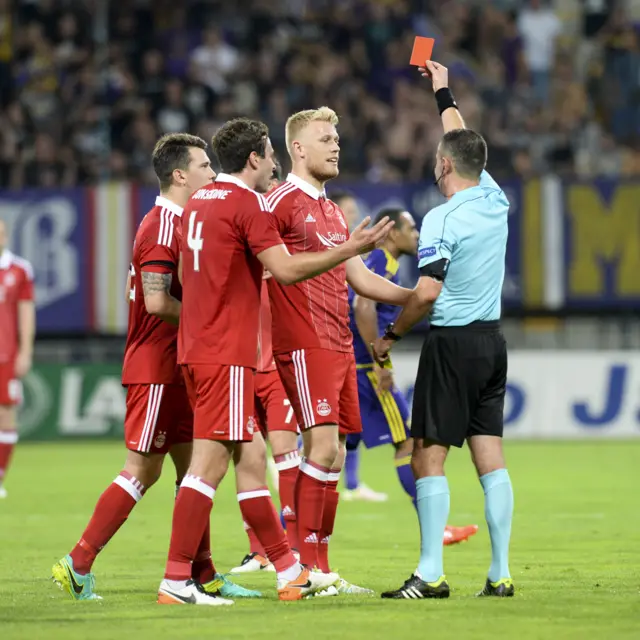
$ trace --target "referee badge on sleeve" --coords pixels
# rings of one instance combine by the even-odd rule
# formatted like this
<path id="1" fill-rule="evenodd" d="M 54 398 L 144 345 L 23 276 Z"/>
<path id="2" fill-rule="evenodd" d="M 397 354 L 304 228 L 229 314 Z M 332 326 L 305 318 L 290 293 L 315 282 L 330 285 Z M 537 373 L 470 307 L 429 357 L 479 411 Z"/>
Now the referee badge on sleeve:
<path id="1" fill-rule="evenodd" d="M 421 259 L 428 258 L 433 256 L 436 255 L 436 248 L 435 246 L 431 246 L 429 247 L 424 247 L 420 248 L 418 254 L 418 258 Z"/>

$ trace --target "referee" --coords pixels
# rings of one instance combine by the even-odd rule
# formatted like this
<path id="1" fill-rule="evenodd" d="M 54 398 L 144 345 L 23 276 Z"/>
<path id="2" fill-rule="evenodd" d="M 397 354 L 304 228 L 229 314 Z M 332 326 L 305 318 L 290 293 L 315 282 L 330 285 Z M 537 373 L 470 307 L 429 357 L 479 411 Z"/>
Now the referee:
<path id="1" fill-rule="evenodd" d="M 513 493 L 502 450 L 503 412 L 507 370 L 507 348 L 500 328 L 501 292 L 504 277 L 509 203 L 505 194 L 485 170 L 488 149 L 482 136 L 466 128 L 448 85 L 448 70 L 438 63 L 427 61 L 421 72 L 431 80 L 445 131 L 437 150 L 435 170 L 436 184 L 448 201 L 432 210 L 423 220 L 418 249 L 420 276 L 413 295 L 396 321 L 374 345 L 375 358 L 383 365 L 392 346 L 426 315 L 430 315 L 431 329 L 422 349 L 413 400 L 412 433 L 414 440 L 412 467 L 416 480 L 418 509 L 421 532 L 421 553 L 417 570 L 399 589 L 381 594 L 386 599 L 448 598 L 450 589 L 444 575 L 442 540 L 450 509 L 450 493 L 443 466 L 450 446 L 462 447 L 466 439 L 485 495 L 485 513 L 491 540 L 492 559 L 484 589 L 477 595 L 506 597 L 515 594 L 507 562 L 513 509 Z"/>

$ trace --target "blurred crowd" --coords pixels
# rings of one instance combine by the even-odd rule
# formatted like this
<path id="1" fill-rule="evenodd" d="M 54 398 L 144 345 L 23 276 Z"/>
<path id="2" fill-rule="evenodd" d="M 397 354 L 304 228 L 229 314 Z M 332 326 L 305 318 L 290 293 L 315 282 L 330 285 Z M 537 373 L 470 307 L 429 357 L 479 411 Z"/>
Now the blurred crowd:
<path id="1" fill-rule="evenodd" d="M 154 181 L 148 162 L 156 138 L 164 132 L 189 131 L 208 139 L 223 121 L 240 114 L 267 121 L 274 144 L 284 160 L 284 122 L 291 111 L 328 104 L 340 114 L 342 176 L 378 182 L 432 180 L 433 155 L 441 129 L 428 81 L 408 65 L 414 34 L 436 37 L 434 58 L 449 67 L 452 88 L 468 125 L 482 132 L 490 144 L 490 169 L 499 177 L 540 175 L 549 172 L 582 177 L 640 175 L 640 46 L 636 0 L 240 0 L 0 0 L 0 188 L 90 184 L 103 179 L 133 179 L 147 184 Z"/>

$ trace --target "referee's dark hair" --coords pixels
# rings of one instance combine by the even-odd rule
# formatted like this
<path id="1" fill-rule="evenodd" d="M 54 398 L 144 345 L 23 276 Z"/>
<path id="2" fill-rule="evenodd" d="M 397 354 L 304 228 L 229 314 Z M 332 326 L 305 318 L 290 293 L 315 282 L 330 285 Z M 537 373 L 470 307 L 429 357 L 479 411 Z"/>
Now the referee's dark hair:
<path id="1" fill-rule="evenodd" d="M 381 221 L 385 216 L 395 223 L 393 228 L 396 229 L 400 228 L 402 218 L 401 217 L 402 213 L 406 212 L 408 210 L 403 207 L 385 207 L 378 212 L 373 223 L 374 225 Z"/>
<path id="2" fill-rule="evenodd" d="M 448 157 L 452 160 L 455 170 L 462 178 L 478 179 L 485 168 L 487 161 L 487 143 L 479 133 L 469 129 L 454 129 L 444 134 L 441 143 L 441 155 Z"/>

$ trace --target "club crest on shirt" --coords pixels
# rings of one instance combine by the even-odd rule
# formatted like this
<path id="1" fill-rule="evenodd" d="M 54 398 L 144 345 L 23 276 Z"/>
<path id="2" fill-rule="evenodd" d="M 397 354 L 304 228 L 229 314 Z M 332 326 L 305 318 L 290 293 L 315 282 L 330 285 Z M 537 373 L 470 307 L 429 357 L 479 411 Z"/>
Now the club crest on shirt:
<path id="1" fill-rule="evenodd" d="M 154 447 L 159 448 L 163 447 L 166 441 L 166 433 L 164 432 L 159 432 L 154 441 Z"/>
<path id="2" fill-rule="evenodd" d="M 323 417 L 328 416 L 331 412 L 331 407 L 325 398 L 321 400 L 318 400 L 316 410 L 317 414 Z"/>
<path id="3" fill-rule="evenodd" d="M 247 421 L 246 428 L 246 429 L 249 435 L 253 435 L 254 432 L 256 428 L 256 422 L 253 415 L 250 415 Z"/>
<path id="4" fill-rule="evenodd" d="M 8 288 L 13 287 L 16 283 L 16 278 L 14 273 L 10 272 L 5 275 L 4 280 L 4 285 Z"/>

